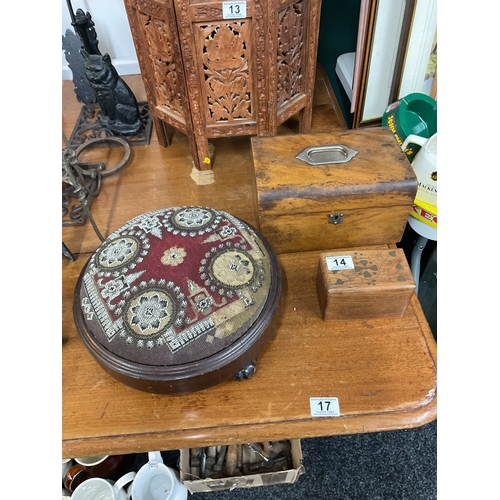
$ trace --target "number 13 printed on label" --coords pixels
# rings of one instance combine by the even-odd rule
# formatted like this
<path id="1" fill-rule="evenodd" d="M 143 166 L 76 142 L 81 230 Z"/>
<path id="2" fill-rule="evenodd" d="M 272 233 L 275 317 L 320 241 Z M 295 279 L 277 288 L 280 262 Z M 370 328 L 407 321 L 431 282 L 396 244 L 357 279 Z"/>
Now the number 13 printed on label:
<path id="1" fill-rule="evenodd" d="M 223 19 L 227 19 L 246 18 L 246 1 L 231 1 L 229 2 L 222 2 L 223 10 Z"/>

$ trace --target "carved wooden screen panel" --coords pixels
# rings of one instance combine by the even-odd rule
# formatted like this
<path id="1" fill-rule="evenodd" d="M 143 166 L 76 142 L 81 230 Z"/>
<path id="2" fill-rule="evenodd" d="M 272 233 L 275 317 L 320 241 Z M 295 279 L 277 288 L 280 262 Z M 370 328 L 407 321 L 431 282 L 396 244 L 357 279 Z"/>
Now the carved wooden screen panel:
<path id="1" fill-rule="evenodd" d="M 303 66 L 304 54 L 304 39 L 305 35 L 304 16 L 304 0 L 299 0 L 278 11 L 277 69 L 277 104 L 279 109 L 287 105 L 294 99 L 304 93 L 304 77 L 303 73 L 305 69 Z"/>
<path id="2" fill-rule="evenodd" d="M 300 111 L 299 130 L 306 133 L 310 131 L 312 114 L 312 98 L 316 67 L 317 44 L 321 0 L 270 0 L 269 22 L 274 32 L 270 39 L 270 52 L 275 54 L 275 61 L 272 61 L 269 69 L 270 79 L 270 97 L 274 98 L 273 107 L 269 120 L 269 130 L 271 135 L 276 134 L 277 126 L 287 120 L 293 115 Z"/>
<path id="3" fill-rule="evenodd" d="M 139 17 L 142 27 L 142 31 L 149 49 L 149 56 L 154 74 L 157 97 L 157 105 L 164 107 L 169 112 L 178 116 L 183 117 L 183 108 L 176 75 L 176 63 L 172 57 L 171 46 L 169 39 L 167 23 L 161 19 L 157 19 L 147 14 L 140 12 Z"/>
<path id="4" fill-rule="evenodd" d="M 251 23 L 246 20 L 234 22 L 227 22 L 207 25 L 199 24 L 195 27 L 199 32 L 197 38 L 199 45 L 199 53 L 202 53 L 203 73 L 207 125 L 233 124 L 251 121 L 255 121 L 252 102 L 253 95 L 252 80 L 250 73 L 250 57 L 251 45 L 249 41 L 251 37 L 250 29 Z"/>
<path id="5" fill-rule="evenodd" d="M 191 123 L 189 119 L 189 105 L 186 94 L 180 47 L 178 37 L 173 0 L 124 0 L 126 10 L 146 92 L 149 105 L 156 131 L 158 140 L 163 147 L 170 145 L 170 138 L 165 124 L 169 124 L 188 135 L 192 133 Z"/>
<path id="6" fill-rule="evenodd" d="M 175 0 L 183 58 L 188 82 L 188 90 L 191 103 L 196 102 L 199 107 L 199 115 L 193 118 L 199 120 L 208 137 L 221 137 L 229 135 L 246 135 L 258 133 L 259 107 L 265 98 L 265 88 L 260 94 L 256 76 L 257 64 L 255 57 L 257 32 L 264 38 L 262 0 L 246 0 L 246 16 L 238 19 L 225 19 L 221 1 L 200 2 L 189 0 Z M 261 11 L 260 23 L 255 23 L 255 11 Z M 265 127 L 265 122 L 259 126 Z"/>
<path id="7" fill-rule="evenodd" d="M 173 33 L 165 16 L 165 9 L 152 2 L 147 4 L 144 0 L 136 2 L 138 25 L 146 47 L 146 51 L 154 80 L 156 104 L 162 114 L 172 120 L 173 124 L 177 122 L 185 123 L 185 112 L 183 108 L 181 93 L 184 85 L 178 81 L 183 79 L 179 74 L 182 70 L 180 54 L 174 54 L 176 44 L 178 48 L 177 33 Z"/>

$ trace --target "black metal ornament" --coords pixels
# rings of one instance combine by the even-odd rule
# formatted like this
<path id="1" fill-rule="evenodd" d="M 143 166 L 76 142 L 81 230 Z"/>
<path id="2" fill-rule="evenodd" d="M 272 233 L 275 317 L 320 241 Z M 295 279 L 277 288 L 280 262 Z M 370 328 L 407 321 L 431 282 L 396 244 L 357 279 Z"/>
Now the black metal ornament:
<path id="1" fill-rule="evenodd" d="M 95 94 L 85 74 L 85 70 L 83 58 L 80 52 L 81 48 L 81 38 L 68 28 L 62 38 L 62 47 L 64 51 L 66 60 L 73 76 L 74 91 L 78 101 L 88 105 L 96 102 Z"/>
<path id="2" fill-rule="evenodd" d="M 73 197 L 77 197 L 80 204 L 79 208 L 90 221 L 97 235 L 102 242 L 104 238 L 100 232 L 90 212 L 90 205 L 94 197 L 98 195 L 101 189 L 102 174 L 101 176 L 102 164 L 96 165 L 96 168 L 84 169 L 78 164 L 76 152 L 70 146 L 64 132 L 62 136 L 66 146 L 62 151 L 62 168 L 63 200 L 64 198 L 64 187 L 69 192 L 70 190 Z M 63 213 L 65 207 L 63 203 Z M 70 197 L 68 193 L 66 197 Z"/>
<path id="3" fill-rule="evenodd" d="M 95 100 L 101 109 L 98 118 L 100 126 L 113 135 L 117 134 L 125 136 L 135 136 L 144 129 L 144 125 L 136 98 L 130 88 L 118 74 L 108 54 L 102 55 L 99 50 L 97 36 L 90 13 L 84 13 L 82 9 L 78 9 L 75 14 L 72 8 L 70 0 L 66 0 L 72 21 L 72 25 L 79 36 L 81 43 L 79 52 L 83 59 L 83 72 L 94 94 Z M 83 98 L 87 99 L 86 94 Z"/>
<path id="4" fill-rule="evenodd" d="M 71 17 L 72 25 L 79 36 L 83 45 L 83 47 L 88 53 L 95 54 L 101 54 L 101 53 L 98 47 L 98 41 L 95 29 L 95 24 L 92 20 L 91 14 L 89 12 L 85 13 L 82 9 L 77 9 L 76 13 L 74 13 L 70 0 L 67 0 L 68 9 Z"/>
<path id="5" fill-rule="evenodd" d="M 143 127 L 136 98 L 130 88 L 118 74 L 111 62 L 111 57 L 107 54 L 102 55 L 94 54 L 90 54 L 84 50 L 80 50 L 84 60 L 85 73 L 95 93 L 97 101 L 102 111 L 99 120 L 103 128 L 106 128 L 115 133 L 126 135 L 136 135 Z"/>

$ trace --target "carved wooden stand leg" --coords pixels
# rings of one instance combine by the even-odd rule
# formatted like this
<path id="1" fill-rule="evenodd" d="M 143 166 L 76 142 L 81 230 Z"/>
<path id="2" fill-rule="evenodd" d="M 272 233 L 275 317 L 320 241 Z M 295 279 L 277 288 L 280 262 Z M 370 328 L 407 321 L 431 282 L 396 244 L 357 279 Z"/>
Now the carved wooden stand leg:
<path id="1" fill-rule="evenodd" d="M 307 134 L 311 132 L 312 126 L 312 104 L 311 106 L 307 106 L 299 112 L 299 133 Z"/>
<path id="2" fill-rule="evenodd" d="M 153 121 L 155 128 L 159 144 L 163 147 L 168 147 L 171 143 L 171 132 L 168 131 L 167 124 L 153 115 Z"/>

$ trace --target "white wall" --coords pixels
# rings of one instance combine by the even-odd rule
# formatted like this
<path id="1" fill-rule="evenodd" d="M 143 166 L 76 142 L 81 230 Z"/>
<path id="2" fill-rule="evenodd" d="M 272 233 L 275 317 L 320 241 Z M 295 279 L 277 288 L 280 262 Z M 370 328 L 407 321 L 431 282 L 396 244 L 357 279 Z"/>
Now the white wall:
<path id="1" fill-rule="evenodd" d="M 114 66 L 120 75 L 139 74 L 140 71 L 124 5 L 123 0 L 71 0 L 72 8 L 75 13 L 79 7 L 85 12 L 89 12 L 95 25 L 100 50 L 102 54 L 109 53 Z M 74 32 L 66 0 L 62 0 L 62 36 L 69 29 Z M 62 49 L 62 80 L 72 80 L 72 73 L 68 66 Z"/>

